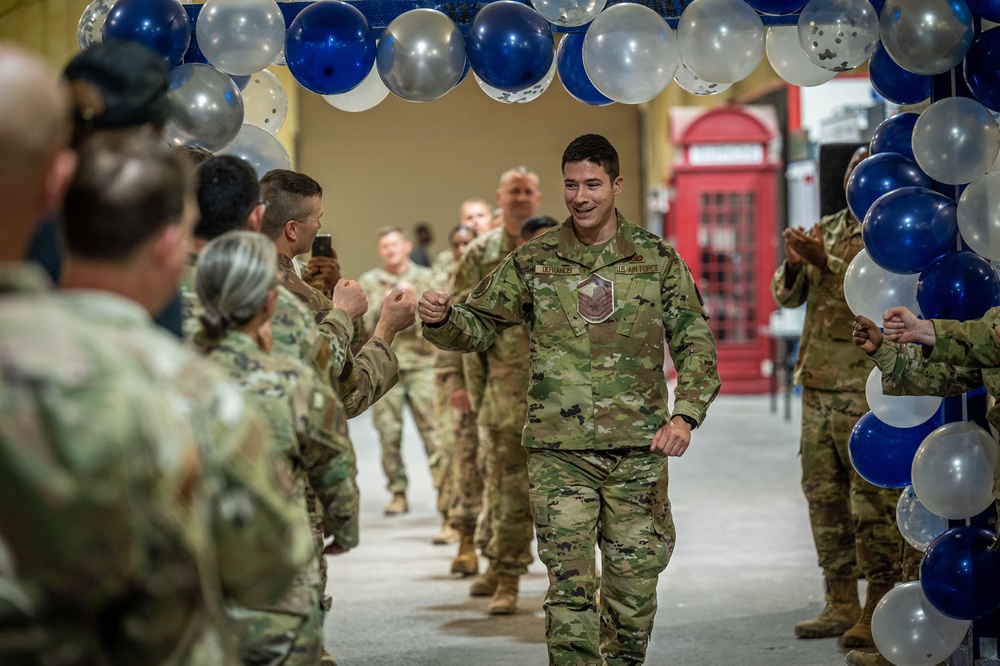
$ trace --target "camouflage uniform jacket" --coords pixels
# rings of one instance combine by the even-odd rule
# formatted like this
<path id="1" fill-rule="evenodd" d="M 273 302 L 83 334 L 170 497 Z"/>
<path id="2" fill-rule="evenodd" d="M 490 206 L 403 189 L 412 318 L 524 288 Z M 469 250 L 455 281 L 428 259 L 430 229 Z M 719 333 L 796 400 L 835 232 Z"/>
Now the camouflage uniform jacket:
<path id="1" fill-rule="evenodd" d="M 851 261 L 863 247 L 861 226 L 846 209 L 833 215 L 824 217 L 817 222 L 825 243 L 827 262 L 822 270 L 804 261 L 790 286 L 784 285 L 788 262 L 782 262 L 772 278 L 772 294 L 780 307 L 795 307 L 807 302 L 804 326 L 800 341 L 794 376 L 795 383 L 808 387 L 831 391 L 863 392 L 870 369 L 864 354 L 852 343 L 851 326 L 854 316 L 846 303 L 843 286 L 844 274 Z"/>
<path id="2" fill-rule="evenodd" d="M 366 343 L 355 356 L 350 350 L 350 334 L 346 340 L 340 339 L 337 343 L 335 356 L 343 355 L 342 369 L 336 383 L 338 392 L 343 401 L 348 418 L 352 418 L 363 412 L 395 385 L 398 379 L 398 361 L 393 351 L 382 340 L 375 338 Z M 333 309 L 332 304 L 322 293 L 305 283 L 295 272 L 290 259 L 279 253 L 277 262 L 280 281 L 313 315 L 318 322 L 324 320 Z M 335 366 L 331 361 L 331 377 Z M 331 340 L 331 351 L 335 347 Z"/>
<path id="3" fill-rule="evenodd" d="M 449 287 L 453 274 L 458 264 L 451 250 L 444 250 L 438 254 L 430 268 L 431 272 L 432 289 L 436 291 L 447 291 Z"/>
<path id="4" fill-rule="evenodd" d="M 235 646 L 229 645 L 221 607 L 223 595 L 241 604 L 266 603 L 280 596 L 313 551 L 301 510 L 276 485 L 268 428 L 247 409 L 239 392 L 216 370 L 157 327 L 137 304 L 109 293 L 76 291 L 44 295 L 44 281 L 33 268 L 0 265 L 0 531 L 13 557 L 16 580 L 0 581 L 0 664 L 231 664 L 235 658 Z"/>
<path id="5" fill-rule="evenodd" d="M 994 335 L 994 327 L 1000 323 L 1000 306 L 988 311 L 981 319 L 964 322 L 949 320 L 932 320 L 937 340 L 933 347 L 913 344 L 901 345 L 885 340 L 872 357 L 883 374 L 882 380 L 884 393 L 888 395 L 930 395 L 947 396 L 958 395 L 984 385 L 993 398 L 1000 396 L 1000 349 Z M 994 404 L 987 413 L 987 419 L 994 428 L 1000 429 L 1000 406 Z"/>
<path id="6" fill-rule="evenodd" d="M 678 373 L 673 414 L 685 414 L 700 423 L 719 390 L 716 350 L 699 294 L 687 266 L 670 245 L 619 215 L 616 234 L 595 257 L 577 238 L 570 221 L 517 249 L 474 289 L 466 303 L 453 306 L 446 321 L 436 327 L 425 326 L 425 336 L 442 348 L 465 351 L 489 349 L 501 331 L 523 322 L 531 332 L 528 413 L 522 438 L 525 448 L 604 450 L 646 446 L 668 417 L 667 388 L 663 369 L 665 336 Z M 595 275 L 614 283 L 613 313 L 603 323 L 587 323 L 578 310 L 578 283 Z"/>
<path id="7" fill-rule="evenodd" d="M 519 431 L 523 428 L 527 413 L 527 397 L 529 373 L 530 333 L 524 325 L 505 329 L 484 355 L 462 354 L 463 372 L 468 381 L 482 369 L 485 374 L 481 395 L 477 401 L 477 425 L 500 430 Z M 452 295 L 456 302 L 464 302 L 477 284 L 494 270 L 517 246 L 517 238 L 511 235 L 501 226 L 483 234 L 472 241 L 460 261 L 452 283 Z"/>
<path id="8" fill-rule="evenodd" d="M 435 375 L 439 388 L 445 395 L 449 395 L 455 391 L 464 388 L 465 384 L 461 372 L 462 367 L 461 354 L 457 352 L 450 352 L 442 350 L 436 350 Z M 443 250 L 436 258 L 431 268 L 432 274 L 432 289 L 441 292 L 448 292 L 458 263 L 451 250 Z"/>
<path id="9" fill-rule="evenodd" d="M 432 274 L 430 269 L 416 264 L 410 261 L 406 270 L 401 274 L 395 275 L 382 268 L 376 268 L 362 274 L 357 280 L 368 296 L 369 308 L 365 316 L 365 326 L 367 330 L 373 331 L 380 315 L 383 303 L 388 292 L 398 284 L 407 283 L 413 287 L 415 299 L 419 299 L 421 294 L 432 287 Z M 415 324 L 397 333 L 391 347 L 398 358 L 400 370 L 411 370 L 428 369 L 434 366 L 435 348 L 423 339 L 419 325 Z"/>
<path id="10" fill-rule="evenodd" d="M 353 333 L 353 325 L 346 312 L 333 308 L 327 311 L 323 317 L 317 318 L 282 285 L 278 290 L 276 309 L 271 321 L 274 344 L 273 351 L 277 354 L 299 359 L 331 378 L 331 383 L 335 385 L 343 371 L 347 356 L 347 348 L 344 341 L 350 340 Z M 201 308 L 195 287 L 196 265 L 197 255 L 193 254 L 180 282 L 184 340 L 191 341 L 201 328 L 198 318 Z"/>

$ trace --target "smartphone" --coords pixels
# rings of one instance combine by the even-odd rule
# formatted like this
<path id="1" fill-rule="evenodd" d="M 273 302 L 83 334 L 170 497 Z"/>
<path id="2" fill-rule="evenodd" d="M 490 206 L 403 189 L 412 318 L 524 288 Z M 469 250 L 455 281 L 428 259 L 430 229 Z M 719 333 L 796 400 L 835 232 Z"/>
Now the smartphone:
<path id="1" fill-rule="evenodd" d="M 333 257 L 333 252 L 332 243 L 330 234 L 317 234 L 312 244 L 312 248 L 311 252 L 313 256 Z"/>

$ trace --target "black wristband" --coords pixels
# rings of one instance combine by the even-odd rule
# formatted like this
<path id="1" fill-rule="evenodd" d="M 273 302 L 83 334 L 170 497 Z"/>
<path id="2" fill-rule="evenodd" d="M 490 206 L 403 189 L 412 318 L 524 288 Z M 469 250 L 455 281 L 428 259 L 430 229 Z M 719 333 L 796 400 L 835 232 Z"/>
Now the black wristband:
<path id="1" fill-rule="evenodd" d="M 684 414 L 677 414 L 683 421 L 689 425 L 692 430 L 696 429 L 699 425 L 697 421 L 693 418 Z"/>

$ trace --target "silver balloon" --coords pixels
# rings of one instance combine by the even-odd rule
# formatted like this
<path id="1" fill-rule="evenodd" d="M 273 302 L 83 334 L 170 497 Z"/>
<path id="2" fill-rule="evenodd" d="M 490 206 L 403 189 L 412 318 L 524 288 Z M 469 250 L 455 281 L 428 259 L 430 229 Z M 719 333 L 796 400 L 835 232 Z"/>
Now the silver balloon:
<path id="1" fill-rule="evenodd" d="M 266 130 L 272 134 L 276 134 L 286 119 L 288 108 L 287 96 L 277 76 L 267 70 L 263 70 L 252 75 L 242 92 L 245 113 L 244 123 L 254 125 Z"/>
<path id="2" fill-rule="evenodd" d="M 933 75 L 946 72 L 961 63 L 971 46 L 974 36 L 972 16 L 965 2 L 948 0 L 888 0 L 881 12 L 881 37 L 883 46 L 894 61 L 908 71 L 923 75 Z"/>
<path id="3" fill-rule="evenodd" d="M 600 14 L 607 4 L 607 0 L 532 0 L 532 4 L 537 12 L 544 18 L 554 24 L 566 27 L 581 26 L 590 22 Z"/>
<path id="4" fill-rule="evenodd" d="M 882 384 L 882 372 L 876 366 L 870 373 L 866 383 L 866 399 L 870 409 L 881 422 L 897 428 L 906 428 L 918 426 L 926 422 L 936 414 L 942 402 L 942 398 L 938 396 L 908 395 L 897 396 L 884 394 Z"/>
<path id="5" fill-rule="evenodd" d="M 466 56 L 464 39 L 456 25 L 444 14 L 436 10 L 422 8 L 408 11 L 396 17 L 388 26 L 379 40 L 376 53 L 376 67 L 385 85 L 392 93 L 405 100 L 417 102 L 431 101 L 441 97 L 454 88 L 460 79 L 465 68 Z"/>
<path id="6" fill-rule="evenodd" d="M 265 130 L 252 125 L 243 125 L 235 140 L 217 153 L 221 155 L 228 154 L 243 158 L 253 166 L 259 179 L 269 171 L 275 169 L 291 169 L 291 161 L 286 149 L 276 137 Z"/>
<path id="7" fill-rule="evenodd" d="M 655 98 L 670 84 L 679 62 L 675 37 L 664 19 L 648 7 L 631 3 L 621 3 L 608 8 L 592 22 L 585 35 L 582 50 L 582 58 L 585 72 L 596 89 L 606 97 L 621 103 L 638 104 Z"/>
<path id="8" fill-rule="evenodd" d="M 912 463 L 912 485 L 922 504 L 933 513 L 949 519 L 960 520 L 977 515 L 993 503 L 993 472 L 997 457 L 997 444 L 990 434 L 972 422 L 953 422 L 940 427 L 926 437 L 917 450 Z"/>
<path id="9" fill-rule="evenodd" d="M 935 102 L 921 113 L 915 124 L 912 136 L 912 147 L 917 164 L 930 178 L 946 184 L 964 184 L 980 178 L 991 168 L 1000 151 L 1000 130 L 991 112 L 984 106 L 973 99 L 962 97 L 949 97 Z"/>
<path id="10" fill-rule="evenodd" d="M 872 617 L 871 626 L 875 644 L 881 654 L 892 663 L 898 666 L 932 666 L 946 660 L 962 643 L 971 625 L 971 621 L 954 619 L 946 616 L 932 606 L 922 593 L 919 581 L 912 581 L 897 586 L 888 592 L 877 604 Z"/>
<path id="11" fill-rule="evenodd" d="M 822 68 L 837 72 L 850 70 L 866 61 L 872 54 L 879 39 L 879 18 L 869 0 L 810 0 L 802 10 L 797 25 L 800 46 L 810 61 Z"/>
<path id="12" fill-rule="evenodd" d="M 79 47 L 81 51 L 96 43 L 102 43 L 103 39 L 102 29 L 107 15 L 115 0 L 94 0 L 84 10 L 79 21 L 77 34 Z"/>
<path id="13" fill-rule="evenodd" d="M 944 532 L 948 530 L 948 520 L 931 512 L 922 505 L 911 486 L 907 486 L 902 492 L 897 503 L 896 512 L 896 522 L 901 534 L 906 542 L 923 553 L 933 540 Z"/>
<path id="14" fill-rule="evenodd" d="M 677 39 L 681 58 L 691 70 L 704 80 L 721 83 L 734 83 L 748 77 L 763 59 L 765 52 L 765 32 L 760 16 L 743 0 L 695 0 L 682 11 L 678 24 Z"/>
<path id="15" fill-rule="evenodd" d="M 711 96 L 722 92 L 730 88 L 732 84 L 728 83 L 717 83 L 706 81 L 693 72 L 684 62 L 681 62 L 676 71 L 674 77 L 674 81 L 684 90 L 691 94 L 698 96 Z"/>
<path id="16" fill-rule="evenodd" d="M 207 0 L 199 13 L 196 26 L 198 45 L 205 57 L 213 66 L 227 73 L 240 76 L 250 75 L 262 70 L 272 63 L 283 47 L 285 36 L 285 21 L 275 0 Z"/>
<path id="17" fill-rule="evenodd" d="M 493 99 L 497 101 L 509 104 L 519 104 L 529 102 L 537 98 L 547 89 L 554 79 L 557 69 L 557 62 L 553 58 L 553 62 L 548 73 L 542 80 L 530 87 L 520 91 L 512 92 L 507 91 L 491 86 L 483 81 L 480 77 L 473 72 L 476 80 L 482 90 Z"/>
<path id="18" fill-rule="evenodd" d="M 212 151 L 218 150 L 230 143 L 240 131 L 244 118 L 244 108 L 240 91 L 231 77 L 209 65 L 193 63 L 180 65 L 170 72 L 168 97 L 172 107 L 172 114 L 165 126 L 163 135 L 167 142 L 173 145 L 197 145 Z"/>
<path id="19" fill-rule="evenodd" d="M 819 66 L 812 62 L 802 49 L 796 26 L 768 26 L 766 37 L 766 56 L 772 68 L 784 81 L 800 87 L 812 87 L 826 82 L 836 76 L 836 72 Z"/>
<path id="20" fill-rule="evenodd" d="M 372 108 L 379 104 L 388 96 L 389 92 L 378 72 L 377 67 L 373 64 L 372 69 L 361 84 L 346 93 L 322 96 L 325 101 L 335 108 L 349 112 L 361 112 Z"/>
<path id="21" fill-rule="evenodd" d="M 957 222 L 964 242 L 976 253 L 992 261 L 1000 261 L 1000 172 L 990 171 L 982 177 L 970 183 L 960 197 L 957 208 Z"/>
<path id="22" fill-rule="evenodd" d="M 862 249 L 849 264 L 844 276 L 844 295 L 849 308 L 856 315 L 862 315 L 877 323 L 882 322 L 882 316 L 891 306 L 904 306 L 916 313 L 920 312 L 916 294 L 919 273 L 909 274 L 900 274 L 889 272 L 874 262 L 866 250 Z"/>

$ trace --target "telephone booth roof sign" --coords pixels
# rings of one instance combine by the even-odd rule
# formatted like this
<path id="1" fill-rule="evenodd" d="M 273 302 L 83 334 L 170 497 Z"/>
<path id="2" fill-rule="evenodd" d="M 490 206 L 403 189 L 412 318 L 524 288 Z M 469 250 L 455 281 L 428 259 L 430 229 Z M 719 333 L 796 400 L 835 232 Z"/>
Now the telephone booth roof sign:
<path id="1" fill-rule="evenodd" d="M 670 131 L 672 143 L 679 147 L 675 169 L 729 166 L 757 166 L 775 168 L 780 162 L 780 150 L 777 120 L 772 107 L 761 105 L 749 106 L 725 106 L 707 110 L 703 107 L 676 107 L 670 110 Z"/>

